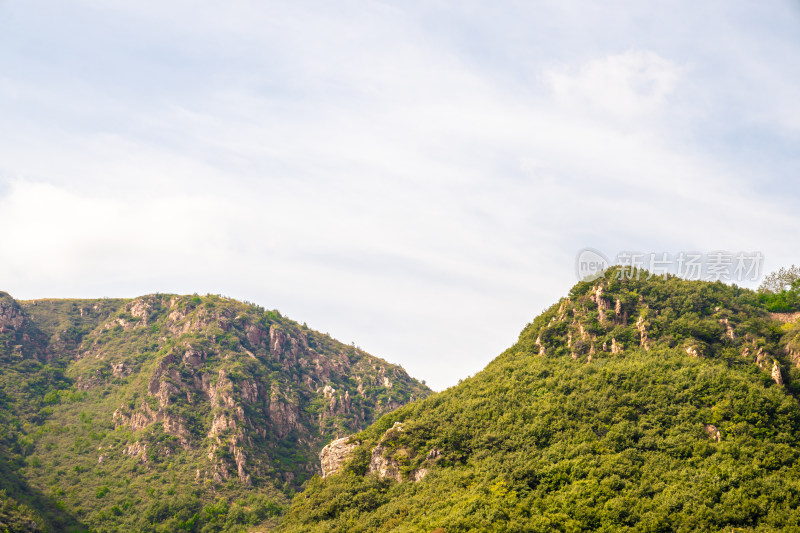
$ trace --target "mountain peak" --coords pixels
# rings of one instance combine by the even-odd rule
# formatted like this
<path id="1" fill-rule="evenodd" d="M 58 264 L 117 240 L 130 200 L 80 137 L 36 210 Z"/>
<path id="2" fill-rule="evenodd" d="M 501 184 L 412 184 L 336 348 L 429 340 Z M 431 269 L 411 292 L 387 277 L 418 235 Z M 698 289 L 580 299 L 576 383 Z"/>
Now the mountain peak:
<path id="1" fill-rule="evenodd" d="M 381 415 L 431 392 L 397 366 L 260 306 L 219 296 L 152 294 L 130 299 L 66 300 L 49 299 L 18 302 L 6 294 L 0 295 L 0 354 L 10 363 L 0 367 L 8 382 L 30 381 L 36 375 L 58 377 L 29 393 L 26 401 L 39 412 L 30 415 L 28 424 L 38 432 L 27 453 L 45 467 L 24 470 L 26 482 L 44 491 L 64 491 L 63 508 L 80 510 L 89 526 L 140 529 L 137 515 L 115 515 L 107 510 L 115 506 L 144 513 L 150 503 L 190 486 L 194 498 L 185 508 L 200 509 L 223 493 L 227 501 L 240 501 L 253 489 L 278 510 L 304 481 L 319 471 L 318 452 L 330 439 L 361 430 Z M 62 476 L 50 478 L 65 459 L 74 473 L 87 473 L 105 480 L 103 498 L 92 495 Z M 7 416 L 17 416 L 22 394 L 8 388 L 4 390 L 13 401 L 3 404 Z M 14 353 L 31 354 L 33 366 L 21 367 L 14 362 Z M 129 493 L 151 495 L 132 501 Z M 158 480 L 168 472 L 168 484 Z"/>
<path id="2" fill-rule="evenodd" d="M 760 304 L 757 293 L 721 283 L 695 282 L 674 278 L 617 279 L 611 271 L 597 281 L 581 283 L 524 328 L 517 343 L 498 356 L 484 370 L 441 393 L 398 409 L 344 442 L 352 445 L 330 476 L 314 479 L 295 500 L 281 530 L 292 531 L 336 530 L 367 531 L 390 524 L 420 531 L 524 530 L 529 531 L 751 530 L 788 528 L 800 518 L 797 503 L 784 488 L 800 484 L 795 462 L 800 459 L 800 367 L 800 322 L 777 322 Z M 769 508 L 749 505 L 748 494 L 770 503 Z"/>

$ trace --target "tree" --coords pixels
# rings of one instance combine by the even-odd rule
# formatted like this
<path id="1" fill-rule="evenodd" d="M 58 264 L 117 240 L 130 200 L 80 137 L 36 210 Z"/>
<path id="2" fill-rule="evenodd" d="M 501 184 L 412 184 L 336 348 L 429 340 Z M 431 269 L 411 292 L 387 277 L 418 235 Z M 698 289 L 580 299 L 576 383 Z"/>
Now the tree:
<path id="1" fill-rule="evenodd" d="M 761 293 L 776 294 L 790 289 L 794 287 L 800 279 L 800 267 L 793 265 L 788 268 L 783 267 L 776 271 L 766 275 L 758 290 Z"/>

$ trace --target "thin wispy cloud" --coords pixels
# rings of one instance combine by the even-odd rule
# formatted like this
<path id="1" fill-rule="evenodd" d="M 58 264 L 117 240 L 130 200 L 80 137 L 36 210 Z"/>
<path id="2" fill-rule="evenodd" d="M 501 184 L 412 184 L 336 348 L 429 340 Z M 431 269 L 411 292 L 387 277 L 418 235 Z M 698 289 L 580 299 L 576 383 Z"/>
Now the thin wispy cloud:
<path id="1" fill-rule="evenodd" d="M 761 250 L 771 268 L 798 261 L 791 243 L 800 222 L 795 176 L 800 167 L 797 90 L 800 83 L 799 12 L 790 1 L 767 9 L 747 3 L 672 4 L 668 8 L 629 2 L 600 6 L 586 2 L 345 4 L 236 1 L 221 5 L 191 2 L 0 2 L 0 219 L 1 288 L 20 298 L 55 296 L 130 296 L 157 291 L 222 293 L 261 303 L 397 363 L 438 389 L 476 371 L 514 340 L 522 326 L 564 293 L 574 281 L 573 259 L 580 248 L 590 245 L 607 251 Z"/>

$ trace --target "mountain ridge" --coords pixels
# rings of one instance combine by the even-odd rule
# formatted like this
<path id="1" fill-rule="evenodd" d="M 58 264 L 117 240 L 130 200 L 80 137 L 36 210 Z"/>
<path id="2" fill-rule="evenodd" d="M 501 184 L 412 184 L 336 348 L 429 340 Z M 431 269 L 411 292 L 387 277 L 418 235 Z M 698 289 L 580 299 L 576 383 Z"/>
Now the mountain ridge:
<path id="1" fill-rule="evenodd" d="M 595 282 L 582 282 L 523 329 L 517 343 L 490 362 L 484 370 L 449 389 L 385 415 L 378 422 L 342 442 L 351 446 L 331 476 L 311 479 L 306 490 L 295 497 L 281 531 L 583 531 L 762 531 L 800 527 L 800 404 L 798 398 L 800 371 L 800 323 L 774 321 L 753 291 L 719 283 L 693 282 L 676 278 L 618 279 L 612 271 Z"/>
<path id="2" fill-rule="evenodd" d="M 17 302 L 5 293 L 0 301 L 0 355 L 7 364 L 1 367 L 4 389 L 22 398 L 13 386 L 25 376 L 19 365 L 58 377 L 34 392 L 31 413 L 16 417 L 22 400 L 3 404 L 7 415 L 20 421 L 13 448 L 18 450 L 17 474 L 53 500 L 53 507 L 74 513 L 85 526 L 95 531 L 126 529 L 169 531 L 206 527 L 211 531 L 273 521 L 294 491 L 319 468 L 315 457 L 325 440 L 362 428 L 381 414 L 431 392 L 398 367 L 271 311 L 221 296 L 152 294 L 130 299 L 46 299 Z M 68 527 L 52 517 L 39 521 L 40 526 L 60 529 Z"/>

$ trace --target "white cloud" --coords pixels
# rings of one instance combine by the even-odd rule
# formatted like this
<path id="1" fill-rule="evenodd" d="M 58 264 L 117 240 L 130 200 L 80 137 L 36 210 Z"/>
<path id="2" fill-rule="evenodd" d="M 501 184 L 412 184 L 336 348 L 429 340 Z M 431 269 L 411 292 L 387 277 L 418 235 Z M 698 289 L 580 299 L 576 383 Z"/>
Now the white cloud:
<path id="1" fill-rule="evenodd" d="M 765 71 L 776 72 L 770 58 L 746 49 L 726 63 L 708 45 L 714 36 L 697 40 L 690 58 L 674 41 L 674 28 L 693 22 L 693 5 L 673 14 L 619 5 L 614 17 L 595 7 L 589 17 L 577 3 L 486 10 L 479 6 L 388 6 L 377 2 L 357 7 L 237 1 L 220 8 L 210 4 L 84 1 L 45 13 L 17 8 L 14 27 L 0 28 L 7 45 L 0 50 L 0 111 L 6 119 L 0 128 L 0 224 L 15 230 L 0 234 L 0 280 L 18 297 L 132 295 L 154 291 L 219 292 L 264 304 L 403 365 L 438 388 L 476 371 L 514 340 L 522 326 L 566 291 L 574 279 L 572 260 L 579 248 L 595 245 L 612 254 L 623 249 L 666 252 L 690 249 L 762 250 L 775 265 L 795 261 L 786 250 L 799 217 L 758 192 L 746 159 L 725 136 L 748 135 L 736 118 L 743 102 L 753 116 L 769 117 L 778 104 L 737 96 L 735 107 L 717 99 L 735 72 L 757 87 L 761 70 L 736 67 L 766 62 Z M 775 176 L 799 162 L 789 146 L 770 168 Z M 773 94 L 796 111 L 785 98 L 797 81 L 790 77 Z"/>
<path id="2" fill-rule="evenodd" d="M 49 184 L 15 180 L 0 201 L 0 226 L 13 229 L 0 234 L 0 248 L 9 251 L 4 259 L 0 273 L 4 279 L 13 279 L 20 284 L 35 287 L 37 283 L 55 284 L 65 283 L 73 287 L 81 287 L 84 279 L 95 284 L 95 278 L 122 279 L 146 275 L 148 268 L 166 271 L 183 269 L 181 261 L 173 262 L 170 258 L 204 260 L 212 259 L 227 240 L 225 234 L 237 218 L 237 210 L 231 205 L 213 198 L 185 196 L 180 197 L 158 196 L 133 204 L 120 197 L 86 196 Z"/>
<path id="3" fill-rule="evenodd" d="M 594 110 L 601 113 L 604 120 L 658 119 L 657 115 L 665 110 L 668 96 L 673 92 L 680 79 L 682 69 L 679 65 L 648 50 L 633 50 L 594 60 L 580 66 L 574 74 L 567 69 L 545 71 L 544 77 L 551 85 L 557 101 L 568 108 L 578 108 L 581 114 Z"/>

